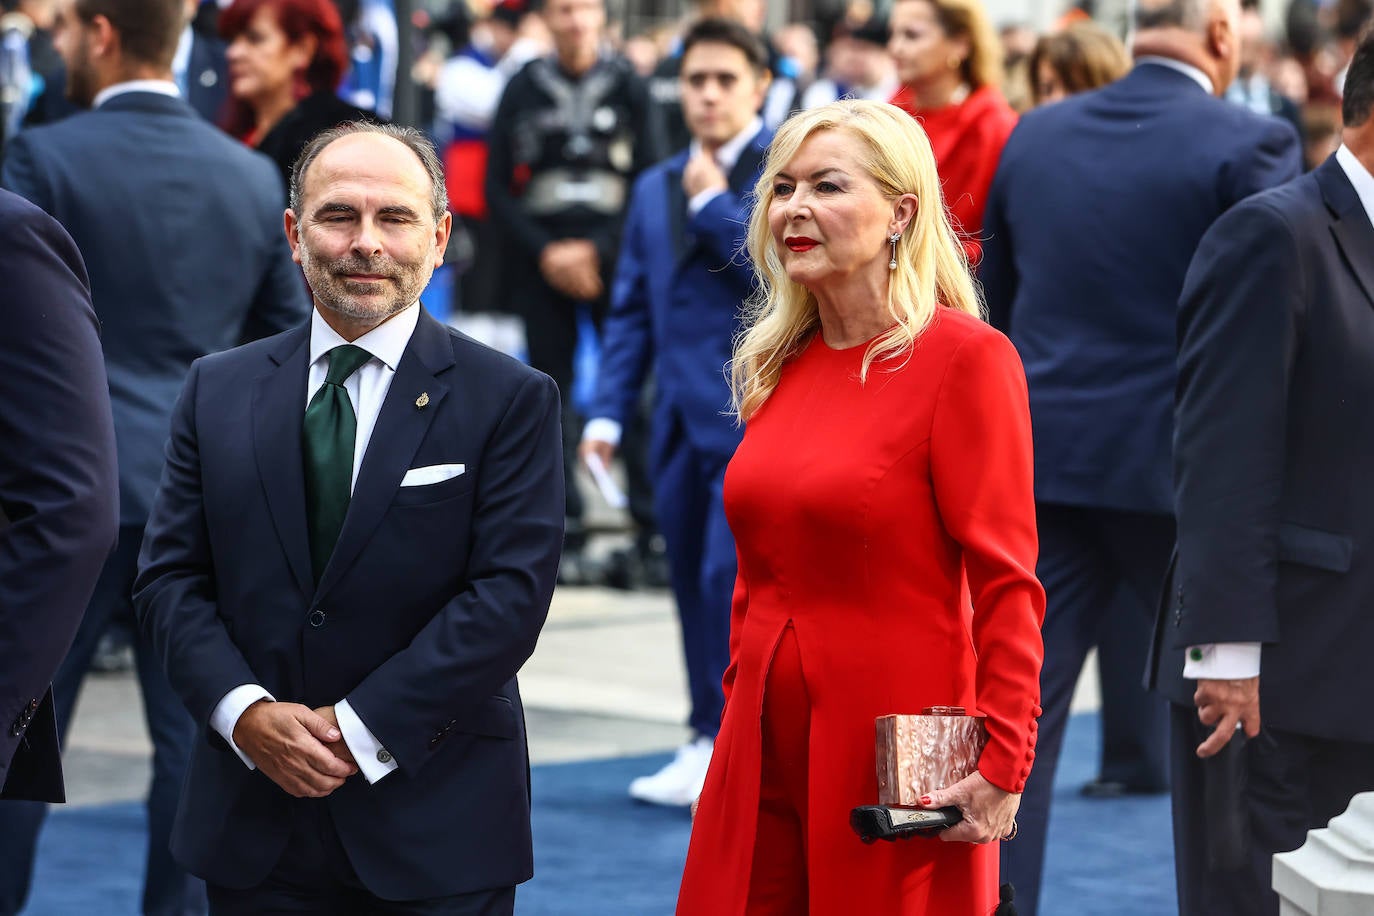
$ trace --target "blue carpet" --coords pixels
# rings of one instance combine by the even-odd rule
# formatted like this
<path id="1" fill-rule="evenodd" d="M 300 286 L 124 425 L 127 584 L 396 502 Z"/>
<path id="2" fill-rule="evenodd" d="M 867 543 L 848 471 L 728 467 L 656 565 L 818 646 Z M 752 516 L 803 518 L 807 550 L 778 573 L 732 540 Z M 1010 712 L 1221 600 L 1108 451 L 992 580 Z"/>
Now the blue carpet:
<path id="1" fill-rule="evenodd" d="M 624 794 L 630 779 L 655 769 L 668 758 L 658 756 L 536 767 L 533 777 L 537 877 L 518 891 L 519 916 L 659 916 L 671 913 L 690 829 L 686 812 L 635 805 Z M 1097 715 L 1079 715 L 1071 721 L 1058 780 L 1042 912 L 1046 916 L 1159 916 L 1175 912 L 1168 798 L 1087 801 L 1078 795 L 1078 787 L 1096 774 Z M 33 897 L 25 916 L 117 915 L 137 913 L 145 837 L 141 806 L 126 803 L 109 806 L 55 811 L 43 835 Z"/>

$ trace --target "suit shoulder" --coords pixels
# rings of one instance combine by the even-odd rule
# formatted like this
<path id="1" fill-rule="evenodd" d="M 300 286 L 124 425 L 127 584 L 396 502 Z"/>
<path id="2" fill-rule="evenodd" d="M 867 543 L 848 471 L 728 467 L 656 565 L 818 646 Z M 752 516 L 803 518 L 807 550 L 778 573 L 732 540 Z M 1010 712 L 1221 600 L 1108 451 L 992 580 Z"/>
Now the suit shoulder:
<path id="1" fill-rule="evenodd" d="M 446 329 L 457 365 L 466 366 L 483 378 L 484 382 L 509 386 L 513 391 L 535 379 L 556 388 L 551 377 L 531 367 L 514 357 L 480 342 L 451 327 Z"/>
<path id="2" fill-rule="evenodd" d="M 7 248 L 22 234 L 26 235 L 36 231 L 47 231 L 56 230 L 65 235 L 65 231 L 56 220 L 40 208 L 23 197 L 7 190 L 0 190 L 0 244 Z"/>
<path id="3" fill-rule="evenodd" d="M 1325 220 L 1325 208 L 1320 187 L 1313 176 L 1309 173 L 1274 187 L 1260 191 L 1242 200 L 1221 215 L 1208 230 L 1208 235 L 1266 234 L 1275 231 L 1286 231 L 1295 236 L 1302 234 L 1302 227 L 1314 220 Z"/>

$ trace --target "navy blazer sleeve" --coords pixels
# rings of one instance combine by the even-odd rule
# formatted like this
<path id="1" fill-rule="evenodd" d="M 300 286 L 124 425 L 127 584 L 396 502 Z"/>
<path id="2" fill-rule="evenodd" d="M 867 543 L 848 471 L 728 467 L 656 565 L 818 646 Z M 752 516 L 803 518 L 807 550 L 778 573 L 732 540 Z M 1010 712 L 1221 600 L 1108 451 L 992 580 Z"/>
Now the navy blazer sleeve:
<path id="1" fill-rule="evenodd" d="M 478 704 L 511 680 L 533 652 L 551 600 L 562 536 L 564 500 L 559 393 L 549 377 L 530 372 L 516 390 L 480 458 L 466 588 L 441 607 L 405 649 L 391 656 L 345 697 L 364 724 L 391 753 L 401 770 L 412 776 L 432 755 L 435 724 L 450 720 L 453 708 Z"/>
<path id="2" fill-rule="evenodd" d="M 1004 149 L 1003 158 L 990 190 L 981 231 L 982 245 L 982 259 L 975 267 L 985 300 L 988 322 L 1004 334 L 1010 334 L 1011 307 L 1016 295 L 1017 277 L 1009 226 L 1005 218 L 1005 189 L 1007 156 Z M 1015 142 L 1015 133 L 1008 144 Z"/>
<path id="3" fill-rule="evenodd" d="M 199 438 L 197 434 L 198 386 L 202 359 L 193 363 L 173 414 L 164 468 L 141 548 L 134 598 L 136 613 L 175 689 L 197 722 L 208 723 L 214 708 L 229 691 L 241 685 L 260 683 L 227 631 L 215 601 L 214 570 L 203 506 Z M 208 422 L 216 422 L 213 404 L 207 404 Z"/>
<path id="4" fill-rule="evenodd" d="M 1178 314 L 1179 344 L 1174 469 L 1179 539 L 1177 577 L 1186 590 L 1172 647 L 1225 642 L 1274 642 L 1279 636 L 1276 596 L 1279 511 L 1286 453 L 1288 392 L 1302 328 L 1305 301 L 1303 268 L 1298 235 L 1280 212 L 1263 197 L 1244 202 L 1221 217 L 1202 239 L 1187 276 Z"/>
<path id="5" fill-rule="evenodd" d="M 118 493 L 111 409 L 96 319 L 91 306 L 85 270 L 74 242 L 53 219 L 11 196 L 0 192 L 0 274 L 4 284 L 0 357 L 0 509 L 8 523 L 0 520 L 0 783 L 21 739 L 11 727 L 23 710 L 43 695 L 70 645 L 118 529 Z"/>

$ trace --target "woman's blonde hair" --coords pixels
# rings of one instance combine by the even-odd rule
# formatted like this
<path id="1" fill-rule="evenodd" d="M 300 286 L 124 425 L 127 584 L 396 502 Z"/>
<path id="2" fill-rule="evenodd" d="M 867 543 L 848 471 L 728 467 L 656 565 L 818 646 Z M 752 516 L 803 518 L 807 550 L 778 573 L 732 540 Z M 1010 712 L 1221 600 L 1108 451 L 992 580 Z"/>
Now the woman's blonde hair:
<path id="1" fill-rule="evenodd" d="M 917 337 L 927 328 L 940 304 L 974 315 L 981 315 L 981 303 L 970 275 L 964 253 L 947 217 L 933 154 L 925 133 L 911 116 L 893 105 L 865 100 L 844 100 L 794 115 L 782 125 L 770 146 L 756 189 L 756 201 L 748 229 L 747 246 L 759 279 L 759 289 L 746 305 L 744 333 L 737 339 L 730 370 L 734 409 L 740 421 L 747 421 L 767 399 L 777 384 L 784 365 L 819 327 L 818 305 L 810 290 L 788 278 L 770 230 L 768 212 L 774 200 L 774 180 L 809 137 L 826 130 L 844 131 L 860 141 L 863 152 L 857 165 L 875 181 L 881 193 L 891 201 L 910 193 L 918 198 L 917 208 L 896 247 L 896 268 L 892 270 L 885 309 L 895 326 L 867 346 L 860 375 L 864 381 L 873 362 L 910 354 Z"/>
<path id="2" fill-rule="evenodd" d="M 999 89 L 1003 80 L 1003 50 L 1001 42 L 980 0 L 898 0 L 898 2 L 925 2 L 931 4 L 937 21 L 949 38 L 965 38 L 969 45 L 969 55 L 961 64 L 961 77 L 974 90 L 988 85 Z"/>

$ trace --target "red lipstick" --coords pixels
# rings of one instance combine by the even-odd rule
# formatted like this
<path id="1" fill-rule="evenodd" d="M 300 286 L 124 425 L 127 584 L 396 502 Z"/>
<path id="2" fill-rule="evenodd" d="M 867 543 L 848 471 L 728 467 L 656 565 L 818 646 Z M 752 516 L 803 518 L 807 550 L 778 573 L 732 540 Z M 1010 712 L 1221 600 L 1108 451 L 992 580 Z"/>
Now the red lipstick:
<path id="1" fill-rule="evenodd" d="M 784 240 L 784 244 L 791 250 L 795 252 L 801 252 L 808 251 L 820 244 L 815 240 L 801 235 L 796 237 L 789 237 Z"/>

